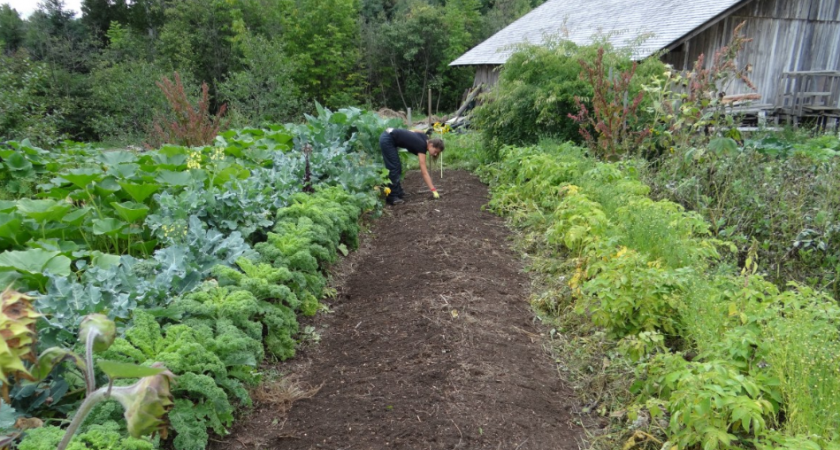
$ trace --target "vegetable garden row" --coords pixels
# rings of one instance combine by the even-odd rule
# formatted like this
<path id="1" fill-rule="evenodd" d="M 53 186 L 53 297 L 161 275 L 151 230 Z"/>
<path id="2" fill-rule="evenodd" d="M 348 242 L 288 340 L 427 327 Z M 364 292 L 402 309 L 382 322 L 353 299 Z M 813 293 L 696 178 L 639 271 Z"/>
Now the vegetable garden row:
<path id="1" fill-rule="evenodd" d="M 303 124 L 223 132 L 210 147 L 192 148 L 167 145 L 153 152 L 103 151 L 76 143 L 48 152 L 24 142 L 8 142 L 0 150 L 5 188 L 0 206 L 0 279 L 35 298 L 4 294 L 2 375 L 5 398 L 0 406 L 0 426 L 8 432 L 17 419 L 33 418 L 47 425 L 27 430 L 18 449 L 55 449 L 65 432 L 63 427 L 96 386 L 131 386 L 120 377 L 149 375 L 144 389 L 95 405 L 68 449 L 153 449 L 168 439 L 176 449 L 205 449 L 209 430 L 223 436 L 232 423 L 236 406 L 251 404 L 247 388 L 260 382 L 259 364 L 266 358 L 287 359 L 295 353 L 298 314 L 313 315 L 319 310 L 319 299 L 327 295 L 325 267 L 357 245 L 360 215 L 380 209 L 377 187 L 385 180 L 376 158 L 379 133 L 391 124 L 359 109 L 319 110 Z M 135 368 L 158 362 L 178 378 L 169 387 L 167 374 Z M 85 350 L 95 352 L 98 379 L 88 379 Z M 77 340 L 83 317 L 99 312 L 95 335 L 90 335 L 90 319 Z M 21 363 L 37 361 L 32 322 L 38 317 L 37 348 L 44 351 L 35 366 Z M 169 434 L 157 418 L 168 411 Z M 153 378 L 159 389 L 146 389 Z M 19 430 L 5 440 L 20 438 Z"/>
<path id="2" fill-rule="evenodd" d="M 573 145 L 544 143 L 530 147 L 505 147 L 498 163 L 480 169 L 493 191 L 490 209 L 509 218 L 522 232 L 521 243 L 530 257 L 533 271 L 542 275 L 543 287 L 534 304 L 548 316 L 559 318 L 557 332 L 569 340 L 567 359 L 581 346 L 603 334 L 606 350 L 587 367 L 590 373 L 621 365 L 632 380 L 631 395 L 612 403 L 602 384 L 598 395 L 599 413 L 613 419 L 623 430 L 609 448 L 702 449 L 739 448 L 774 449 L 836 449 L 840 422 L 840 335 L 840 309 L 833 297 L 807 286 L 791 282 L 785 290 L 766 280 L 759 270 L 756 245 L 749 251 L 739 269 L 736 245 L 711 236 L 710 225 L 703 217 L 668 200 L 654 201 L 649 197 L 650 188 L 639 179 L 648 162 L 630 159 L 614 163 L 598 162 Z M 575 315 L 584 318 L 584 324 L 565 327 Z"/>
<path id="3" fill-rule="evenodd" d="M 312 315 L 319 311 L 319 299 L 330 294 L 324 269 L 358 244 L 359 217 L 382 206 L 376 187 L 386 182 L 378 161 L 377 137 L 390 123 L 356 109 L 320 110 L 304 124 L 223 132 L 211 146 L 189 148 L 167 145 L 153 152 L 103 151 L 78 143 L 48 152 L 24 142 L 10 142 L 0 150 L 4 188 L 0 196 L 0 279 L 32 297 L 4 293 L 2 372 L 5 398 L 0 406 L 0 424 L 23 450 L 56 449 L 79 410 L 89 413 L 68 448 L 78 449 L 204 449 L 212 433 L 226 435 L 238 407 L 251 404 L 247 389 L 261 382 L 260 363 L 266 358 L 285 359 L 294 356 L 299 314 Z M 546 143 L 528 147 L 503 147 L 497 161 L 478 169 L 494 191 L 489 207 L 522 230 L 522 243 L 544 285 L 534 304 L 544 313 L 559 319 L 555 332 L 572 340 L 602 335 L 607 348 L 598 364 L 622 366 L 632 379 L 632 395 L 596 410 L 622 426 L 625 448 L 680 448 L 835 449 L 840 422 L 838 307 L 835 299 L 818 289 L 832 281 L 782 284 L 763 275 L 759 260 L 787 244 L 770 238 L 743 251 L 756 218 L 742 219 L 730 226 L 732 205 L 720 199 L 720 221 L 709 223 L 711 192 L 694 213 L 669 200 L 654 201 L 644 180 L 652 162 L 630 157 L 617 162 L 600 162 L 575 145 Z M 696 147 L 684 155 L 663 155 L 654 182 L 667 183 L 665 167 L 688 171 L 695 165 L 711 175 L 732 163 L 755 165 L 769 185 L 783 163 L 809 174 L 816 193 L 831 179 L 840 140 L 826 136 L 808 141 L 790 161 L 761 153 L 768 141 L 752 141 L 760 149 Z M 812 244 L 793 231 L 800 254 L 818 249 L 831 258 L 831 238 Z M 459 156 L 459 139 L 451 138 L 453 159 L 481 157 L 474 142 Z M 830 223 L 834 214 L 825 207 L 813 223 Z M 728 177 L 719 184 L 727 192 L 744 181 Z M 583 327 L 563 329 L 570 317 L 580 317 Z M 111 400 L 86 408 L 109 391 Z M 835 202 L 828 189 L 821 207 Z"/>

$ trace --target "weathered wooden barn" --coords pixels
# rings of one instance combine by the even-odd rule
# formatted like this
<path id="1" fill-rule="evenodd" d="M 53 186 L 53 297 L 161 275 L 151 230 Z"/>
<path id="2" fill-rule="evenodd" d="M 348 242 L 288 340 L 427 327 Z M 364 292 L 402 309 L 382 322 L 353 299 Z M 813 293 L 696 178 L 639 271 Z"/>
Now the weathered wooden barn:
<path id="1" fill-rule="evenodd" d="M 746 22 L 741 34 L 753 39 L 739 56 L 739 65 L 751 64 L 750 77 L 756 85 L 761 98 L 755 102 L 766 109 L 791 114 L 803 114 L 802 107 L 822 108 L 826 113 L 840 113 L 840 0 L 549 0 L 540 6 L 453 61 L 450 65 L 468 65 L 476 67 L 475 83 L 495 84 L 499 70 L 519 43 L 539 44 L 549 38 L 568 39 L 578 44 L 591 44 L 594 35 L 605 37 L 616 47 L 633 49 L 635 57 L 640 60 L 665 50 L 662 60 L 679 69 L 690 68 L 701 54 L 706 54 L 708 64 L 715 52 L 730 41 L 733 30 L 739 23 Z M 754 93 L 739 81 L 724 88 L 727 94 Z"/>

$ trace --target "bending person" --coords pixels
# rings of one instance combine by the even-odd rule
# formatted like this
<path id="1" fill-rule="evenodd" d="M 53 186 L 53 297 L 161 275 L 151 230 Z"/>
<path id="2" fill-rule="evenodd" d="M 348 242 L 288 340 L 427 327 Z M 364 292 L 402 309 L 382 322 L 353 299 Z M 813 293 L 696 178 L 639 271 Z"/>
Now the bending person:
<path id="1" fill-rule="evenodd" d="M 432 182 L 426 166 L 426 155 L 428 154 L 435 158 L 444 150 L 444 142 L 439 138 L 428 139 L 425 133 L 395 128 L 388 128 L 381 135 L 379 141 L 385 166 L 389 170 L 390 192 L 386 199 L 387 204 L 392 205 L 404 203 L 404 192 L 401 186 L 402 167 L 397 148 L 403 148 L 418 157 L 421 173 L 426 184 L 432 193 L 435 199 L 439 198 L 439 194 Z"/>

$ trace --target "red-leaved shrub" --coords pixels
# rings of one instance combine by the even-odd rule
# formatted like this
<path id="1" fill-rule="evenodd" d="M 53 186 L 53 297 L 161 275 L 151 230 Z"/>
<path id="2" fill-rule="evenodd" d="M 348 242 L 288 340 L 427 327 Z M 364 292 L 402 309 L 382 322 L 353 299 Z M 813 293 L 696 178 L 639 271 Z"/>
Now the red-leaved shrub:
<path id="1" fill-rule="evenodd" d="M 174 83 L 166 77 L 156 83 L 163 93 L 171 106 L 171 114 L 167 116 L 160 115 L 156 117 L 149 134 L 147 146 L 155 148 L 163 144 L 174 144 L 186 146 L 201 146 L 211 144 L 222 128 L 228 125 L 222 121 L 222 117 L 226 110 L 226 105 L 222 105 L 216 114 L 212 115 L 209 110 L 209 86 L 202 82 L 200 99 L 196 105 L 192 105 L 185 91 L 179 74 L 174 72 Z"/>

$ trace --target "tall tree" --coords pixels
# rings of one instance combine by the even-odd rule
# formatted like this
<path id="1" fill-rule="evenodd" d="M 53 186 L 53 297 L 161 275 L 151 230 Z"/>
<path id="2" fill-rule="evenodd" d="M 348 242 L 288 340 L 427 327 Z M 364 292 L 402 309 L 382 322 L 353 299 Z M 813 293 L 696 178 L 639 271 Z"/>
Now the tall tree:
<path id="1" fill-rule="evenodd" d="M 24 22 L 21 18 L 17 10 L 13 9 L 6 3 L 0 6 L 0 42 L 2 42 L 3 51 L 8 54 L 17 50 L 22 44 L 24 40 L 25 34 Z"/>
<path id="2" fill-rule="evenodd" d="M 159 33 L 165 22 L 166 18 L 165 12 L 171 5 L 170 0 L 132 0 L 129 5 L 128 19 L 128 23 L 134 31 L 146 35 L 149 39 L 154 40 L 158 38 Z"/>
<path id="3" fill-rule="evenodd" d="M 283 0 L 287 11 L 283 24 L 283 35 L 289 54 L 294 55 L 300 68 L 297 74 L 296 80 L 309 96 L 330 106 L 344 106 L 358 102 L 358 97 L 363 79 L 358 69 L 360 61 L 359 44 L 360 34 L 358 20 L 360 12 L 360 0 Z"/>
<path id="4" fill-rule="evenodd" d="M 445 59 L 448 37 L 442 8 L 436 8 L 423 1 L 417 1 L 405 5 L 404 9 L 389 23 L 382 28 L 381 33 L 383 38 L 379 43 L 379 53 L 384 58 L 380 65 L 387 68 L 394 78 L 391 90 L 391 99 L 403 107 L 424 108 L 428 88 L 434 83 L 437 70 Z M 395 93 L 398 99 L 393 99 Z"/>
<path id="5" fill-rule="evenodd" d="M 533 8 L 542 4 L 546 0 L 482 0 L 485 20 L 484 21 L 483 38 L 489 37 L 530 11 Z"/>
<path id="6" fill-rule="evenodd" d="M 471 84 L 474 72 L 471 68 L 459 67 L 450 67 L 449 63 L 455 60 L 467 50 L 481 41 L 481 28 L 482 20 L 479 0 L 448 0 L 445 8 L 444 17 L 448 39 L 443 61 L 438 65 L 436 111 L 438 104 L 445 109 L 457 108 L 463 90 Z"/>
<path id="7" fill-rule="evenodd" d="M 57 64 L 71 71 L 81 72 L 85 71 L 87 60 L 95 49 L 91 48 L 86 29 L 75 16 L 75 12 L 66 8 L 64 0 L 45 0 L 29 18 L 25 40 L 25 45 L 34 59 L 46 61 Z"/>
<path id="8" fill-rule="evenodd" d="M 129 6 L 126 0 L 83 0 L 81 7 L 83 23 L 91 30 L 98 39 L 104 43 L 107 43 L 107 32 L 110 27 L 112 22 L 116 22 L 125 25 L 129 23 Z"/>
<path id="9" fill-rule="evenodd" d="M 93 135 L 89 119 L 92 114 L 89 100 L 90 94 L 90 80 L 88 76 L 98 49 L 94 46 L 85 26 L 75 16 L 75 12 L 66 8 L 63 0 L 47 0 L 39 4 L 39 9 L 32 14 L 28 21 L 25 46 L 34 60 L 44 62 L 48 70 L 48 78 L 46 98 L 49 103 L 48 111 L 58 113 L 64 118 L 59 125 L 60 130 L 74 139 L 90 139 Z"/>
<path id="10" fill-rule="evenodd" d="M 216 92 L 216 83 L 226 75 L 234 61 L 233 44 L 236 33 L 233 26 L 235 19 L 239 16 L 234 2 L 225 0 L 181 0 L 165 11 L 166 21 L 161 30 L 158 42 L 158 54 L 175 70 L 187 70 L 193 73 L 198 80 L 206 82 L 211 86 L 214 96 Z"/>
<path id="11" fill-rule="evenodd" d="M 250 125 L 258 125 L 264 122 L 280 123 L 296 119 L 294 116 L 300 112 L 301 106 L 299 90 L 292 79 L 296 69 L 294 62 L 286 52 L 284 46 L 279 37 L 271 38 L 260 35 L 253 36 L 249 33 L 242 36 L 237 42 L 242 54 L 241 62 L 242 68 L 232 73 L 219 87 L 219 93 L 222 100 L 229 105 L 232 111 Z"/>

